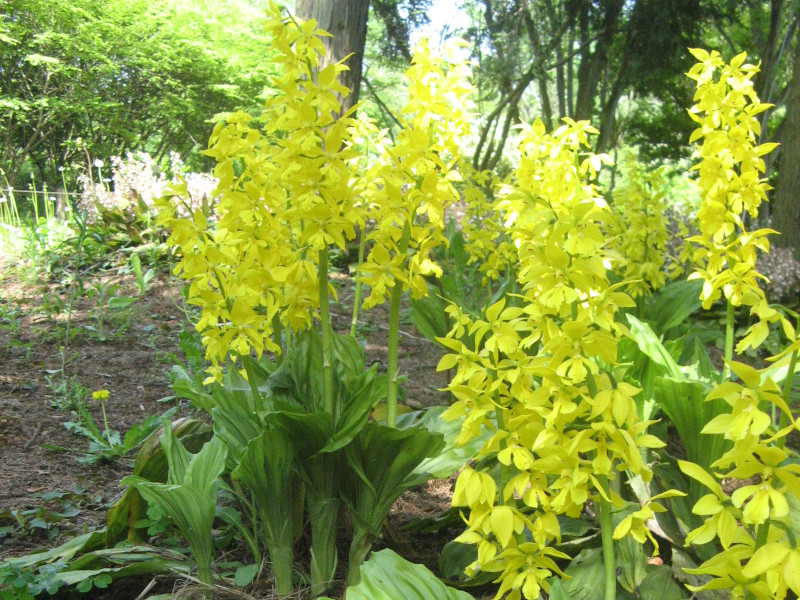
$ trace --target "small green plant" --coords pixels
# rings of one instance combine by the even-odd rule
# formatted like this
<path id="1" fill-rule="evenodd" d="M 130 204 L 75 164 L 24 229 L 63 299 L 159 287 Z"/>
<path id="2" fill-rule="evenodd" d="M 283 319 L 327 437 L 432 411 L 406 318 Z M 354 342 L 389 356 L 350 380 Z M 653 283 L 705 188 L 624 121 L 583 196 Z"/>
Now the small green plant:
<path id="1" fill-rule="evenodd" d="M 63 561 L 42 566 L 37 572 L 24 567 L 7 563 L 0 563 L 0 596 L 5 600 L 32 600 L 44 592 L 52 595 L 56 593 L 62 585 L 57 576 L 67 565 Z"/>
<path id="2" fill-rule="evenodd" d="M 0 513 L 0 522 L 9 522 L 7 533 L 15 532 L 19 536 L 33 536 L 40 535 L 52 540 L 62 533 L 62 521 L 76 516 L 81 513 L 79 506 L 84 501 L 83 490 L 79 488 L 72 492 L 54 491 L 32 496 L 41 498 L 42 504 L 31 509 L 8 509 Z"/>
<path id="3" fill-rule="evenodd" d="M 151 282 L 155 275 L 155 271 L 151 268 L 144 272 L 143 271 L 140 257 L 138 253 L 132 253 L 130 259 L 130 264 L 136 279 L 137 287 L 140 295 L 144 295 L 146 291 L 147 285 Z"/>
<path id="4" fill-rule="evenodd" d="M 46 370 L 45 379 L 52 393 L 51 407 L 64 410 L 76 410 L 83 404 L 89 391 L 79 382 L 77 376 L 65 377 L 62 369 Z"/>
<path id="5" fill-rule="evenodd" d="M 92 284 L 92 288 L 89 291 L 89 297 L 95 299 L 96 303 L 96 309 L 94 317 L 97 323 L 96 327 L 89 325 L 84 325 L 85 328 L 95 333 L 100 341 L 106 341 L 107 310 L 110 309 L 120 311 L 130 306 L 138 299 L 131 297 L 118 295 L 120 285 L 109 282 L 98 281 Z"/>
<path id="6" fill-rule="evenodd" d="M 20 329 L 22 312 L 18 306 L 9 304 L 2 303 L 0 306 L 0 328 L 1 328 L 7 331 L 13 336 L 18 335 Z"/>
<path id="7" fill-rule="evenodd" d="M 78 402 L 75 414 L 79 420 L 63 423 L 68 431 L 85 436 L 89 441 L 88 452 L 76 459 L 83 464 L 92 464 L 111 461 L 125 456 L 142 443 L 154 431 L 160 426 L 162 418 L 172 418 L 178 407 L 173 407 L 160 416 L 152 415 L 145 419 L 142 423 L 133 425 L 123 436 L 120 432 L 109 427 L 106 410 L 105 403 L 109 396 L 109 390 L 97 390 L 92 393 L 92 399 L 100 403 L 103 420 L 103 431 L 99 428 L 84 402 Z"/>

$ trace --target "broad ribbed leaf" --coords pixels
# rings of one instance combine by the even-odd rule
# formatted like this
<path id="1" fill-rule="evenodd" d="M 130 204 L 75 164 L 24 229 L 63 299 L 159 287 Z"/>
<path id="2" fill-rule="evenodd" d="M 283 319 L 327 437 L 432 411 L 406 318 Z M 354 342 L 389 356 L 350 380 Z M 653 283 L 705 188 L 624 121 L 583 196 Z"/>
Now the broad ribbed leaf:
<path id="1" fill-rule="evenodd" d="M 687 458 L 707 469 L 724 453 L 726 443 L 722 435 L 700 434 L 704 426 L 714 418 L 726 411 L 727 404 L 721 399 L 705 402 L 706 390 L 701 383 L 689 380 L 660 377 L 655 380 L 655 398 L 657 403 L 673 423 L 685 447 Z"/>
<path id="2" fill-rule="evenodd" d="M 261 423 L 257 415 L 250 413 L 246 413 L 215 407 L 212 411 L 214 422 L 214 429 L 217 435 L 225 441 L 229 448 L 229 462 L 231 467 L 235 468 L 250 441 L 262 433 L 265 428 Z"/>
<path id="3" fill-rule="evenodd" d="M 190 454 L 179 440 L 174 437 L 170 424 L 165 421 L 165 431 L 161 441 L 170 469 L 167 484 L 148 481 L 138 476 L 127 477 L 120 483 L 134 486 L 149 503 L 159 506 L 173 521 L 186 539 L 202 573 L 210 573 L 214 550 L 211 535 L 217 496 L 217 481 L 224 468 L 228 449 L 220 438 L 214 437 L 195 455 Z M 181 471 L 173 474 L 174 468 Z"/>
<path id="4" fill-rule="evenodd" d="M 364 351 L 361 345 L 355 337 L 349 335 L 340 334 L 332 336 L 332 346 L 334 358 L 334 366 L 339 379 L 343 381 L 345 385 L 349 384 L 363 372 L 365 367 Z"/>
<path id="5" fill-rule="evenodd" d="M 446 586 L 430 571 L 424 566 L 408 562 L 391 550 L 386 549 L 375 553 L 361 567 L 361 578 L 359 584 L 347 588 L 346 595 L 348 600 L 473 600 L 473 596 L 465 592 Z"/>
<path id="6" fill-rule="evenodd" d="M 678 379 L 682 378 L 682 373 L 680 368 L 671 354 L 652 330 L 649 325 L 641 321 L 631 314 L 626 315 L 629 323 L 630 330 L 633 335 L 640 350 L 656 363 L 664 369 L 664 374 L 672 377 Z"/>
<path id="7" fill-rule="evenodd" d="M 205 444 L 199 453 L 192 455 L 187 452 L 191 458 L 184 476 L 183 484 L 198 489 L 203 496 L 216 498 L 216 490 L 218 479 L 225 467 L 225 462 L 227 454 L 227 447 L 223 440 L 215 436 L 211 441 Z M 175 438 L 179 445 L 179 440 Z"/>
<path id="8" fill-rule="evenodd" d="M 323 449 L 333 435 L 333 419 L 328 413 L 321 411 L 310 413 L 282 411 L 267 415 L 269 425 L 281 431 L 286 435 L 302 457 L 310 457 Z"/>
<path id="9" fill-rule="evenodd" d="M 646 574 L 647 561 L 644 552 L 644 546 L 631 537 L 627 535 L 614 542 L 617 565 L 617 580 L 620 585 L 629 592 L 634 593 Z M 615 527 L 627 516 L 639 507 L 628 506 L 613 513 L 613 523 Z"/>
<path id="10" fill-rule="evenodd" d="M 174 365 L 170 372 L 171 386 L 176 395 L 181 398 L 189 400 L 194 407 L 210 413 L 215 404 L 213 397 L 206 391 L 205 387 L 197 383 L 187 372 L 182 366 Z"/>
<path id="11" fill-rule="evenodd" d="M 209 569 L 213 561 L 214 550 L 211 532 L 213 524 L 216 501 L 216 490 L 212 496 L 203 494 L 197 489 L 192 487 L 149 482 L 137 477 L 132 476 L 122 479 L 122 483 L 135 486 L 143 497 L 151 504 L 157 506 L 167 514 L 188 542 L 192 553 L 200 568 L 204 566 Z"/>
<path id="12" fill-rule="evenodd" d="M 444 546 L 439 557 L 439 569 L 442 578 L 463 587 L 470 587 L 488 584 L 497 577 L 494 573 L 481 571 L 469 579 L 466 574 L 466 568 L 478 558 L 477 546 L 473 544 L 463 544 L 459 542 L 451 541 Z"/>
<path id="13" fill-rule="evenodd" d="M 598 548 L 582 550 L 570 564 L 564 572 L 572 578 L 562 582 L 571 600 L 596 600 L 601 597 L 605 579 L 602 550 Z"/>
<path id="14" fill-rule="evenodd" d="M 437 295 L 439 291 L 431 291 L 428 296 L 424 296 L 418 299 L 411 298 L 412 314 L 412 319 L 418 331 L 429 340 L 434 341 L 439 337 L 443 337 L 449 332 L 450 328 L 449 318 L 445 310 L 445 302 Z"/>
<path id="15" fill-rule="evenodd" d="M 406 429 L 396 429 L 373 422 L 369 422 L 354 441 L 345 450 L 349 464 L 359 478 L 350 477 L 345 493 L 358 515 L 369 523 L 373 532 L 377 533 L 395 500 L 406 490 L 431 478 L 429 473 L 418 473 L 414 471 L 424 459 L 438 454 L 445 445 L 441 434 L 431 433 L 419 425 Z"/>
<path id="16" fill-rule="evenodd" d="M 683 322 L 701 307 L 700 295 L 703 284 L 702 280 L 684 280 L 667 284 L 654 298 L 652 302 L 645 311 L 648 319 L 654 321 L 657 331 L 665 332 Z"/>
<path id="17" fill-rule="evenodd" d="M 296 451 L 290 439 L 282 430 L 265 431 L 249 442 L 238 466 L 230 475 L 235 479 L 239 479 L 250 491 L 267 538 L 267 544 L 279 593 L 285 594 L 291 591 L 292 555 L 292 547 L 295 537 L 295 509 L 300 499 L 300 492 L 292 468 Z"/>
<path id="18" fill-rule="evenodd" d="M 160 438 L 160 442 L 165 454 L 168 465 L 168 474 L 167 483 L 171 485 L 178 485 L 182 484 L 191 459 L 191 455 L 185 447 L 177 440 L 173 434 L 170 420 L 165 420 L 163 424 L 164 428 L 164 433 Z"/>
<path id="19" fill-rule="evenodd" d="M 105 573 L 117 578 L 130 577 L 138 575 L 166 573 L 189 573 L 193 565 L 181 553 L 163 549 L 156 550 L 148 546 L 129 546 L 121 548 L 101 549 L 81 555 L 69 564 L 67 568 L 55 577 L 65 585 L 75 585 L 87 579 Z"/>
<path id="20" fill-rule="evenodd" d="M 144 531 L 133 526 L 146 516 L 147 505 L 135 487 L 129 487 L 124 494 L 110 509 L 107 516 L 106 544 L 110 547 L 124 539 L 133 542 L 145 542 Z M 165 430 L 161 428 L 154 432 L 143 442 L 134 464 L 133 474 L 149 481 L 166 483 L 169 469 L 166 456 L 160 440 Z M 186 449 L 196 453 L 213 435 L 211 428 L 200 420 L 192 418 L 181 418 L 172 423 L 173 436 L 179 438 Z"/>
<path id="21" fill-rule="evenodd" d="M 373 536 L 378 534 L 393 504 L 404 491 L 429 479 L 429 473 L 422 474 L 413 472 L 423 460 L 440 452 L 444 445 L 441 434 L 432 434 L 420 426 L 403 430 L 369 422 L 355 439 L 345 449 L 348 463 L 352 471 L 346 478 L 343 492 L 345 501 L 350 507 L 354 532 L 349 555 L 348 582 L 353 584 L 358 582 L 360 564 L 366 557 L 371 547 Z"/>
<path id="22" fill-rule="evenodd" d="M 658 565 L 656 566 L 648 566 L 648 572 L 644 579 L 639 586 L 637 592 L 637 597 L 643 600 L 682 600 L 690 598 L 690 593 L 681 586 L 675 579 L 669 566 L 665 565 Z"/>
<path id="23" fill-rule="evenodd" d="M 551 588 L 548 595 L 549 600 L 573 600 L 567 591 L 564 585 L 560 579 L 554 579 L 551 584 Z"/>
<path id="24" fill-rule="evenodd" d="M 103 547 L 104 541 L 104 532 L 101 530 L 90 533 L 82 534 L 71 539 L 60 546 L 47 550 L 7 559 L 3 563 L 15 569 L 32 569 L 41 564 L 61 562 L 69 562 L 75 557 Z"/>
<path id="25" fill-rule="evenodd" d="M 239 480 L 253 493 L 254 500 L 270 537 L 276 541 L 293 539 L 293 534 L 291 530 L 293 510 L 297 494 L 292 475 L 292 467 L 296 451 L 288 436 L 280 430 L 263 431 L 258 437 L 251 440 L 241 458 L 239 465 L 230 476 Z"/>

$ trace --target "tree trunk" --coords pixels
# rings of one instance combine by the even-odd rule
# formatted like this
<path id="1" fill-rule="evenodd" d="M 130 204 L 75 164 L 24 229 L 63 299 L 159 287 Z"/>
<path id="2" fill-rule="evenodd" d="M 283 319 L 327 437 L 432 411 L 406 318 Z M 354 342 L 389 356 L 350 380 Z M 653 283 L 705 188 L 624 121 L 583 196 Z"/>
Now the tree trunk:
<path id="1" fill-rule="evenodd" d="M 362 62 L 366 38 L 369 9 L 369 0 L 348 0 L 344 2 L 337 0 L 296 0 L 296 15 L 304 20 L 316 19 L 318 27 L 332 34 L 332 38 L 323 38 L 326 48 L 326 55 L 321 66 L 341 61 L 350 55 L 344 63 L 350 70 L 340 75 L 341 83 L 351 89 L 351 94 L 342 100 L 342 111 L 346 111 L 358 102 L 362 71 Z"/>
<path id="2" fill-rule="evenodd" d="M 574 115 L 576 119 L 591 119 L 594 112 L 598 88 L 610 63 L 609 58 L 615 33 L 619 25 L 619 21 L 625 1 L 621 0 L 609 0 L 603 4 L 605 9 L 602 26 L 594 44 L 590 44 L 591 33 L 589 23 L 588 7 L 584 7 L 583 12 L 578 17 L 581 44 L 584 49 L 581 53 L 580 63 L 578 70 L 578 90 Z"/>
<path id="3" fill-rule="evenodd" d="M 800 248 L 800 29 L 798 29 L 795 50 L 792 79 L 789 85 L 786 107 L 786 115 L 782 129 L 778 176 L 775 192 L 772 225 L 781 235 L 775 239 L 775 245 L 793 248 L 796 254 Z"/>

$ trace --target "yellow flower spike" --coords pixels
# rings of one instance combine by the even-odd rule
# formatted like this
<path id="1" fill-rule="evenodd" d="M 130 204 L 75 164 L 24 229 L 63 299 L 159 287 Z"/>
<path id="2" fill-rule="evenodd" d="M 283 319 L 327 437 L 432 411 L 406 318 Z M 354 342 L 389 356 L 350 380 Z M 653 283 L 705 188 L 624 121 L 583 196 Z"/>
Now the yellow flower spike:
<path id="1" fill-rule="evenodd" d="M 759 275 L 755 269 L 756 250 L 769 251 L 767 236 L 772 230 L 745 231 L 741 217 L 745 210 L 754 218 L 758 216 L 758 208 L 770 187 L 761 175 L 765 171 L 762 156 L 775 148 L 771 145 L 761 147 L 756 144 L 760 131 L 760 124 L 754 116 L 769 106 L 759 102 L 750 79 L 758 70 L 756 66 L 738 64 L 746 58 L 743 54 L 735 57 L 728 66 L 715 53 L 707 54 L 692 49 L 693 54 L 700 62 L 689 71 L 688 76 L 697 82 L 695 104 L 689 111 L 690 116 L 701 125 L 693 132 L 690 142 L 702 141 L 695 153 L 702 160 L 693 168 L 699 172 L 698 184 L 702 199 L 697 215 L 701 235 L 691 239 L 699 246 L 695 254 L 696 268 L 692 276 L 702 278 L 705 282 L 701 297 L 705 309 L 723 295 L 734 306 L 747 305 L 752 309 L 765 302 L 765 296 L 758 284 Z M 758 347 L 767 337 L 769 331 L 766 319 L 760 318 L 737 345 L 737 351 Z"/>
<path id="2" fill-rule="evenodd" d="M 481 570 L 500 572 L 501 595 L 535 597 L 553 570 L 534 548 L 548 547 L 560 534 L 557 515 L 579 516 L 587 499 L 620 506 L 622 500 L 607 485 L 622 469 L 631 468 L 647 480 L 653 475 L 641 462 L 640 447 L 656 447 L 661 443 L 644 432 L 648 424 L 638 420 L 633 398 L 639 390 L 627 384 L 616 385 L 600 369 L 615 362 L 617 341 L 628 331 L 614 319 L 618 308 L 634 304 L 620 286 L 610 287 L 607 274 L 615 254 L 604 238 L 611 210 L 590 181 L 605 160 L 587 153 L 588 136 L 597 131 L 586 122 L 567 121 L 550 135 L 539 120 L 521 129 L 519 142 L 520 160 L 513 179 L 488 210 L 502 222 L 497 234 L 485 238 L 473 228 L 470 232 L 475 253 L 484 252 L 482 244 L 497 243 L 514 254 L 517 293 L 487 308 L 478 318 L 465 318 L 453 307 L 456 324 L 444 342 L 469 336 L 471 347 L 446 345 L 461 356 L 444 358 L 439 367 L 458 369 L 449 388 L 461 405 L 447 412 L 467 414 L 460 438 L 474 437 L 476 420 L 495 428 L 497 432 L 480 454 L 495 457 L 502 464 L 501 479 L 503 494 L 492 511 L 500 552 L 495 559 L 479 561 Z M 513 516 L 519 499 L 532 509 L 529 523 L 524 523 L 531 553 L 518 544 Z M 486 504 L 479 504 L 472 512 L 483 515 L 482 533 L 487 534 Z M 467 504 L 466 485 L 458 482 L 458 502 Z"/>
<path id="3" fill-rule="evenodd" d="M 648 295 L 662 287 L 666 281 L 664 266 L 669 236 L 665 214 L 666 208 L 660 182 L 662 175 L 660 171 L 647 171 L 638 161 L 638 156 L 632 151 L 628 150 L 623 153 L 621 161 L 622 183 L 614 188 L 614 199 L 610 221 L 606 228 L 610 247 L 619 254 L 621 260 L 613 262 L 617 275 L 628 284 L 628 290 L 632 297 Z"/>
<path id="4" fill-rule="evenodd" d="M 174 187 L 160 203 L 159 223 L 173 227 L 169 242 L 180 246 L 184 254 L 175 273 L 192 281 L 188 301 L 204 309 L 198 324 L 214 378 L 221 376 L 219 364 L 229 358 L 267 351 L 280 352 L 280 340 L 272 340 L 275 317 L 285 326 L 300 329 L 311 325 L 318 302 L 316 251 L 333 243 L 343 248 L 346 238 L 353 238 L 355 226 L 363 222 L 363 208 L 353 191 L 357 188 L 348 164 L 357 157 L 351 139 L 351 119 L 336 117 L 340 110 L 335 94 L 348 92 L 335 78 L 345 67 L 333 64 L 320 71 L 318 52 L 325 49 L 318 36 L 327 35 L 310 22 L 300 26 L 283 16 L 280 8 L 271 3 L 266 28 L 271 35 L 282 74 L 276 78 L 262 114 L 255 117 L 239 111 L 215 126 L 206 154 L 215 158 L 219 200 L 211 215 L 195 212 L 190 219 L 180 218 L 170 201 L 187 193 L 185 182 Z M 208 231 L 210 219 L 216 222 L 213 234 Z"/>

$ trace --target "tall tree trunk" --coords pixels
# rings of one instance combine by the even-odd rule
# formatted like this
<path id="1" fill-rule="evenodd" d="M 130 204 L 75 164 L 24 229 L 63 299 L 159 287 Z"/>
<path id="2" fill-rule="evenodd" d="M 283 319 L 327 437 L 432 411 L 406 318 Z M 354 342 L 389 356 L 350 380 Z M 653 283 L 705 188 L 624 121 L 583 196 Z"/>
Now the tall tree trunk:
<path id="1" fill-rule="evenodd" d="M 349 56 L 344 63 L 350 70 L 341 74 L 341 83 L 351 89 L 351 94 L 342 100 L 342 110 L 346 111 L 358 102 L 359 92 L 362 74 L 362 63 L 366 38 L 369 9 L 369 0 L 296 0 L 296 14 L 304 20 L 316 19 L 318 27 L 332 34 L 332 38 L 323 38 L 326 48 L 323 66 L 332 63 L 338 62 Z"/>
<path id="2" fill-rule="evenodd" d="M 785 120 L 782 127 L 781 144 L 779 162 L 778 179 L 775 192 L 772 226 L 782 234 L 775 240 L 776 245 L 793 248 L 796 254 L 800 248 L 800 29 L 798 29 L 794 55 L 793 74 L 789 84 Z"/>
<path id="3" fill-rule="evenodd" d="M 575 119 L 591 119 L 594 111 L 598 88 L 609 64 L 609 57 L 614 36 L 619 25 L 619 21 L 625 1 L 621 0 L 608 0 L 603 3 L 605 10 L 601 29 L 594 44 L 590 44 L 591 32 L 589 26 L 588 8 L 584 7 L 584 12 L 578 15 L 578 20 L 580 31 L 580 39 L 583 49 L 578 70 L 578 90 L 575 109 Z"/>

